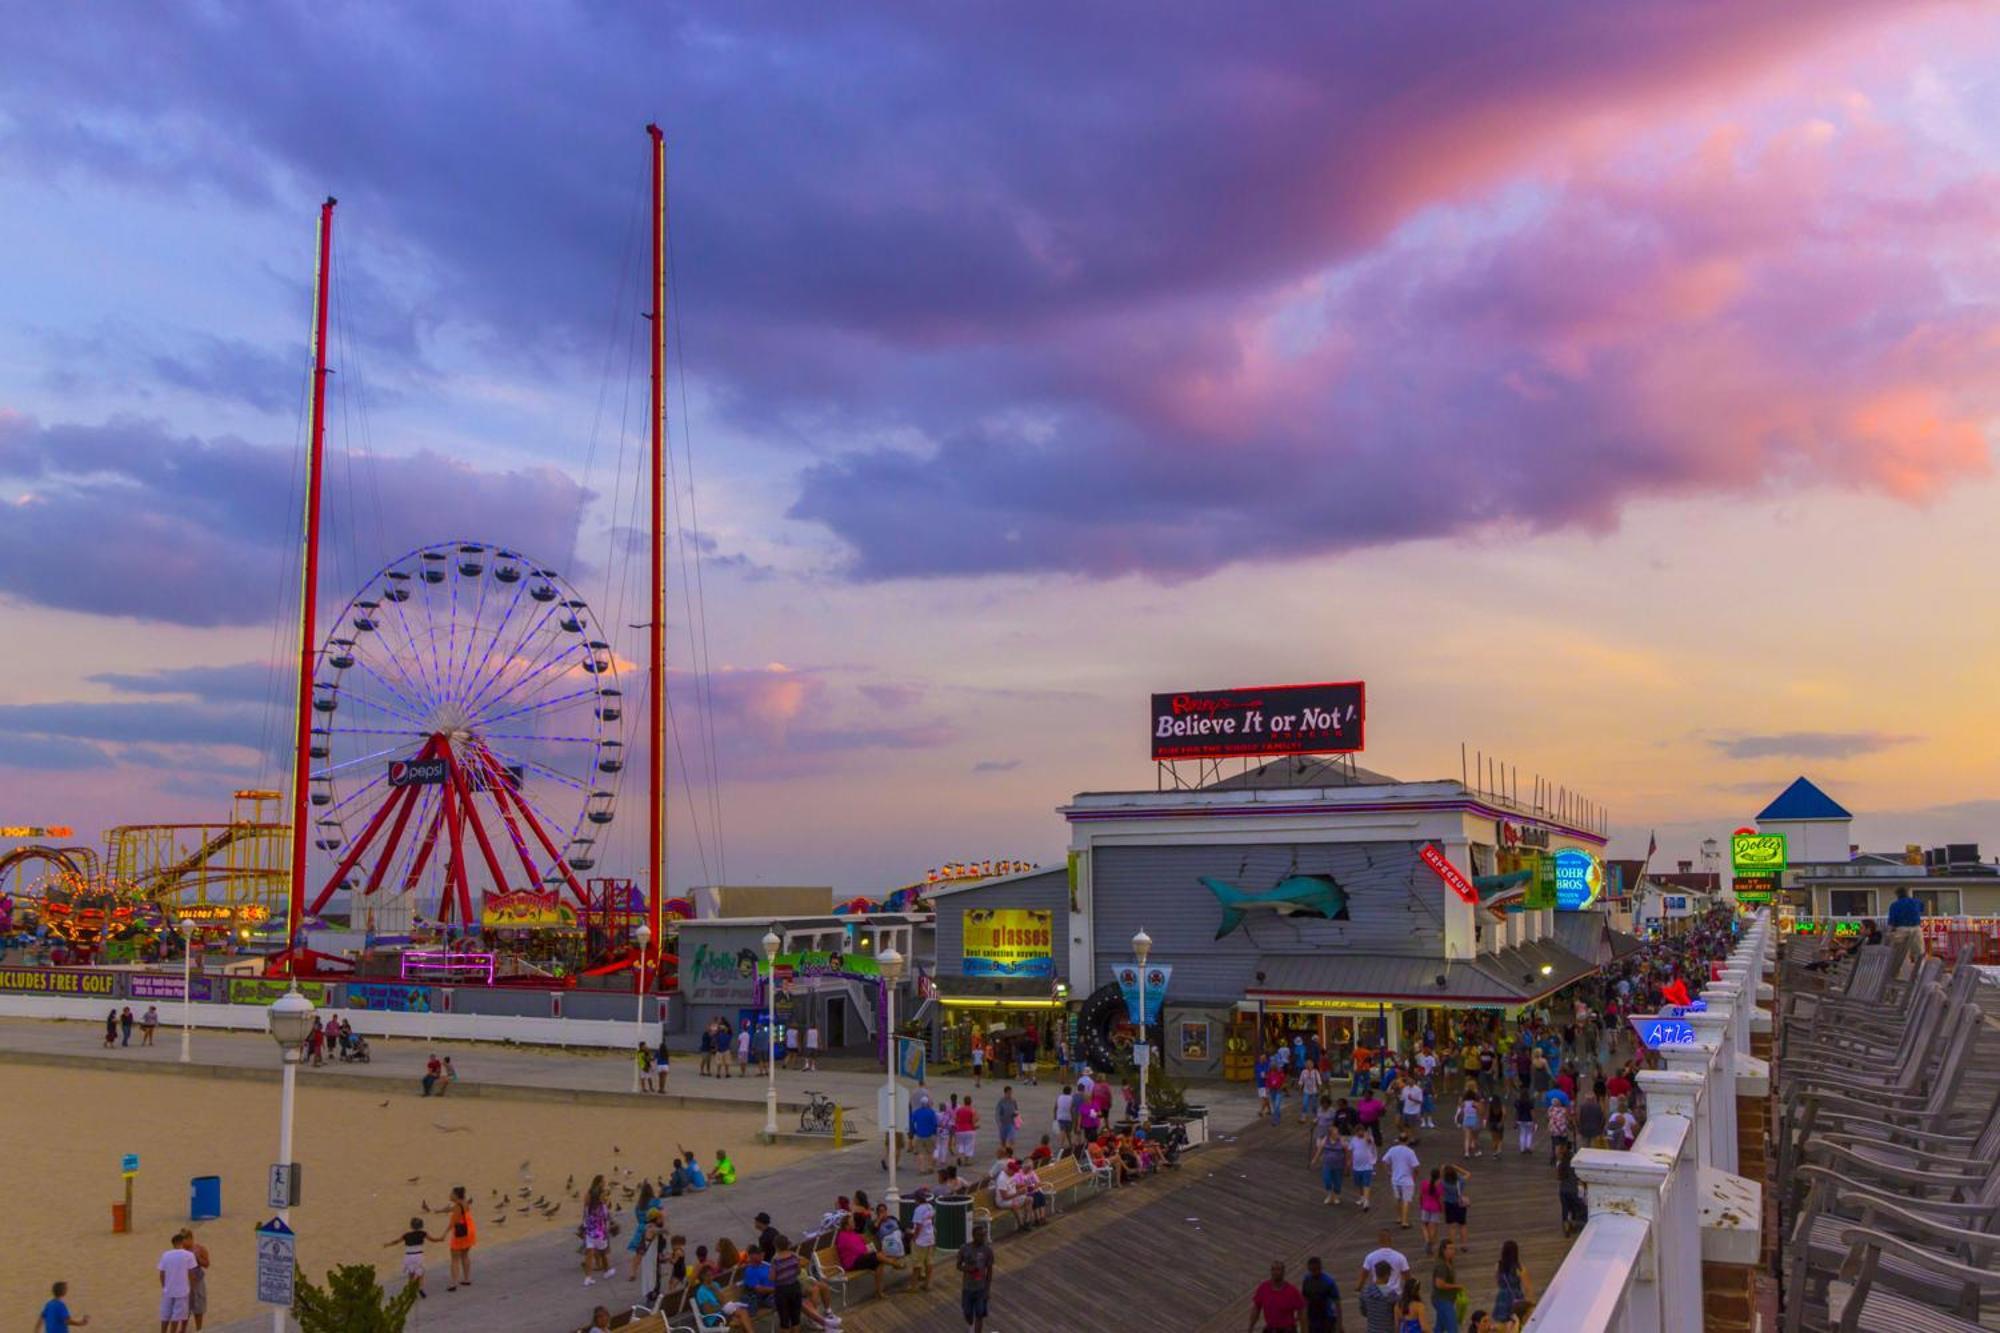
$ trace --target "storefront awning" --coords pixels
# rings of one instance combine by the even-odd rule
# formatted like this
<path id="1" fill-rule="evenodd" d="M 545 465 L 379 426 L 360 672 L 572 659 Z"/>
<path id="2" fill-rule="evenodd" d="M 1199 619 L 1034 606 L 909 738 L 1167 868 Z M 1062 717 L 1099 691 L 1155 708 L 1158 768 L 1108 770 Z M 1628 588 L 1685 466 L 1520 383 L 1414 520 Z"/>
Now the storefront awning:
<path id="1" fill-rule="evenodd" d="M 1475 1006 L 1516 1007 L 1531 1003 L 1597 970 L 1595 965 L 1549 941 L 1539 941 L 1470 960 L 1444 960 L 1433 957 L 1340 954 L 1266 955 L 1258 963 L 1263 979 L 1246 993 L 1269 1003 L 1282 1003 L 1286 998 Z"/>
<path id="2" fill-rule="evenodd" d="M 1024 1001 L 1028 1000 L 1045 1001 L 1059 1000 L 1060 996 L 1055 984 L 1046 978 L 978 978 L 940 974 L 935 978 L 940 1002 L 1007 1000 Z"/>

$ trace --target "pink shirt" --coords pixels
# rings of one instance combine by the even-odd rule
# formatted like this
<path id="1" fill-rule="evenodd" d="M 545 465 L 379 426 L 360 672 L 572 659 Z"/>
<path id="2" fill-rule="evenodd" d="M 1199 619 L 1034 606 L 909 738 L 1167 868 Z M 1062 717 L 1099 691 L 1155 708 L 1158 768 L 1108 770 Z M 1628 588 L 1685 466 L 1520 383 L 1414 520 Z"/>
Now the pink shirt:
<path id="1" fill-rule="evenodd" d="M 858 1261 L 869 1252 L 870 1247 L 864 1236 L 852 1230 L 844 1230 L 836 1234 L 834 1243 L 837 1257 L 843 1270 L 852 1270 Z"/>

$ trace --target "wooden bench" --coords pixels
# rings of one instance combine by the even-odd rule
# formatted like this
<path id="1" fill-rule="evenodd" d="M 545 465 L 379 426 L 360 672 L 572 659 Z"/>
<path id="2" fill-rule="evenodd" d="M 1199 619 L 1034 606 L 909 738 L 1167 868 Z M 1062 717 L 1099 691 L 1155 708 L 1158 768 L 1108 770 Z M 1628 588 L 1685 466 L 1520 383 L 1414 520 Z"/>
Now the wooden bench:
<path id="1" fill-rule="evenodd" d="M 1080 1167 L 1074 1157 L 1065 1157 L 1038 1171 L 1037 1175 L 1043 1190 L 1051 1198 L 1052 1205 L 1059 1203 L 1064 1192 L 1094 1186 L 1097 1182 L 1095 1177 Z"/>

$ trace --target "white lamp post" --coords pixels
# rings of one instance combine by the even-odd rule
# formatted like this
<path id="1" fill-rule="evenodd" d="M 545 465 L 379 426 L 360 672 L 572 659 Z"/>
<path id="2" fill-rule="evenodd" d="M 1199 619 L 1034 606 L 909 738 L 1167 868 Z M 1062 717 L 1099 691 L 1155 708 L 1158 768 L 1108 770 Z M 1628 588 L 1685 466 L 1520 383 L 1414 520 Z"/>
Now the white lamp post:
<path id="1" fill-rule="evenodd" d="M 314 1019 L 315 1011 L 312 1002 L 297 990 L 295 978 L 291 988 L 269 1008 L 268 1017 L 270 1035 L 281 1049 L 283 1062 L 279 1151 L 278 1162 L 289 1165 L 292 1159 L 293 1117 L 297 1068 Z M 272 1333 L 284 1333 L 290 1311 L 275 1306 L 272 1310 Z M 280 1207 L 278 1217 L 289 1222 L 289 1207 Z"/>
<path id="2" fill-rule="evenodd" d="M 904 968 L 904 957 L 891 946 L 879 953 L 876 959 L 883 981 L 885 1000 L 885 1033 L 887 1105 L 885 1123 L 882 1127 L 885 1136 L 889 1179 L 884 1199 L 892 1215 L 896 1215 L 900 1202 L 897 1180 L 897 1168 L 900 1154 L 896 1149 L 894 1135 L 900 1127 L 897 1123 L 895 1094 L 897 1087 L 895 1068 L 896 1052 L 895 1006 L 897 988 Z"/>
<path id="3" fill-rule="evenodd" d="M 183 1028 L 180 1052 L 180 1061 L 186 1063 L 191 1061 L 191 962 L 192 940 L 196 927 L 191 920 L 184 918 L 179 921 L 177 929 L 183 940 Z"/>
<path id="4" fill-rule="evenodd" d="M 1150 1123 L 1150 1113 L 1147 1095 L 1148 1069 L 1151 1055 L 1147 1020 L 1146 983 L 1146 966 L 1153 940 L 1141 927 L 1132 940 L 1132 947 L 1138 963 L 1139 1007 L 1137 1018 L 1139 1047 L 1145 1052 L 1145 1058 L 1139 1062 L 1139 1121 L 1142 1126 Z"/>
<path id="5" fill-rule="evenodd" d="M 766 982 L 768 1011 L 767 1034 L 767 1079 L 765 1136 L 774 1144 L 777 1133 L 777 1093 L 775 1083 L 775 1002 L 776 987 L 775 960 L 783 941 L 772 928 L 761 938 L 767 962 L 767 977 Z"/>
<path id="6" fill-rule="evenodd" d="M 635 1033 L 637 1041 L 641 1046 L 647 1044 L 647 1038 L 644 1009 L 646 993 L 645 985 L 647 952 L 652 936 L 650 927 L 642 922 L 635 931 L 635 938 L 638 944 L 636 1000 L 635 1009 Z M 640 1064 L 636 1048 L 633 1057 L 633 1093 L 642 1091 L 640 1083 Z"/>

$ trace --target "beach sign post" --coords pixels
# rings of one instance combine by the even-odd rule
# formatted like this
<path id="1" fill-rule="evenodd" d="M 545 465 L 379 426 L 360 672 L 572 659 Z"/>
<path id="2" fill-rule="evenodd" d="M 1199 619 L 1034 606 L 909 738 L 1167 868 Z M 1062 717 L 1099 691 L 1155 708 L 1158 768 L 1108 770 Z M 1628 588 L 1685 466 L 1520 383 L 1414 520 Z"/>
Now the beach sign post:
<path id="1" fill-rule="evenodd" d="M 282 1218 L 274 1218 L 256 1229 L 256 1297 L 261 1304 L 289 1307 L 295 1303 L 294 1278 L 296 1269 L 295 1234 Z"/>
<path id="2" fill-rule="evenodd" d="M 124 1185 L 124 1200 L 122 1205 L 113 1205 L 113 1233 L 129 1233 L 132 1225 L 133 1193 L 133 1182 L 139 1170 L 140 1159 L 137 1153 L 122 1154 L 120 1167 Z"/>

